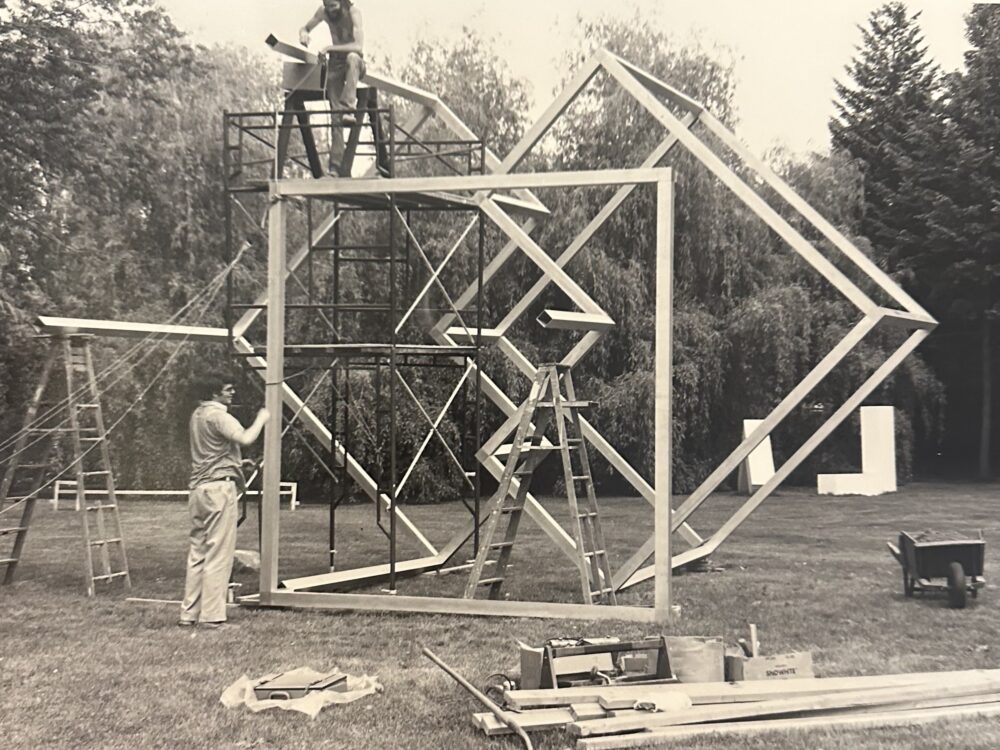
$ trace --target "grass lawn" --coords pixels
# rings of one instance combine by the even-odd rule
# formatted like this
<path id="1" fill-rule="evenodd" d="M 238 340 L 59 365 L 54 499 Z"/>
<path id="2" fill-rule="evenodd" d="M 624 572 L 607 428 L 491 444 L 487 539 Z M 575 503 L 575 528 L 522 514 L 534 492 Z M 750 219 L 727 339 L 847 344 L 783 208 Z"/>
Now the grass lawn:
<path id="1" fill-rule="evenodd" d="M 178 629 L 176 607 L 130 603 L 116 590 L 88 600 L 83 594 L 80 538 L 76 514 L 39 505 L 15 586 L 0 589 L 0 740 L 3 748 L 500 748 L 520 747 L 514 739 L 488 739 L 473 729 L 469 714 L 480 709 L 476 701 L 419 653 L 426 645 L 477 685 L 494 671 L 517 672 L 515 638 L 534 644 L 558 635 L 615 635 L 627 638 L 656 634 L 654 627 L 623 624 L 413 615 L 239 609 L 231 614 L 235 627 L 215 631 Z M 682 614 L 668 632 L 687 635 L 719 635 L 733 643 L 753 621 L 760 629 L 763 653 L 811 649 L 819 676 L 1000 667 L 1000 597 L 991 578 L 991 550 L 987 549 L 987 588 L 964 612 L 946 609 L 943 596 L 903 598 L 900 570 L 884 544 L 900 530 L 983 530 L 988 541 L 1000 538 L 1000 484 L 915 484 L 882 498 L 821 498 L 803 489 L 788 489 L 764 503 L 711 560 L 721 571 L 677 576 L 673 589 Z M 300 666 L 379 676 L 385 693 L 324 710 L 315 721 L 295 712 L 227 710 L 218 701 L 223 689 L 243 674 L 253 677 Z M 187 525 L 183 502 L 125 500 L 122 513 L 136 597 L 179 599 L 182 587 Z M 685 748 L 1000 748 L 1000 724 L 981 718 L 906 729 L 843 731 L 683 742 Z M 508 584 L 513 598 L 579 601 L 579 582 L 531 520 L 524 521 Z M 282 577 L 321 572 L 325 561 L 326 509 L 308 506 L 282 514 Z M 613 568 L 651 532 L 650 507 L 640 499 L 602 499 Z M 338 513 L 341 568 L 377 562 L 384 547 L 375 532 L 373 506 L 357 506 Z M 408 508 L 432 541 L 442 541 L 465 512 L 458 504 Z M 740 499 L 722 494 L 710 500 L 691 522 L 703 535 L 715 528 Z M 401 581 L 400 594 L 460 591 L 464 575 Z M 540 750 L 560 750 L 572 744 L 558 732 L 533 735 Z M 240 547 L 255 547 L 255 517 L 240 530 Z M 630 603 L 651 601 L 651 583 L 625 596 Z M 366 535 L 368 544 L 347 548 L 348 539 Z M 244 572 L 245 590 L 254 590 L 255 578 Z M 547 504 L 558 514 L 563 504 L 553 499 Z"/>

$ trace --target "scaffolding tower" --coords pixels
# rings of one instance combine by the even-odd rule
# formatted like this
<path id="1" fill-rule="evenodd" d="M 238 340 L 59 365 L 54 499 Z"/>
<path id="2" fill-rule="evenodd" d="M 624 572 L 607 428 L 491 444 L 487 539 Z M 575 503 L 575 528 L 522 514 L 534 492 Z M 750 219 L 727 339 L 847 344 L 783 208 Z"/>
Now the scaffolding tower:
<path id="1" fill-rule="evenodd" d="M 484 262 L 484 228 L 481 212 L 472 201 L 438 193 L 366 195 L 318 195 L 291 202 L 290 208 L 305 239 L 301 251 L 288 261 L 291 292 L 281 311 L 288 323 L 283 344 L 284 360 L 326 373 L 327 389 L 316 401 L 325 405 L 324 428 L 330 433 L 329 464 L 337 474 L 328 498 L 329 570 L 338 570 L 337 510 L 359 485 L 375 502 L 375 521 L 388 543 L 387 588 L 395 591 L 398 568 L 397 540 L 400 496 L 414 465 L 404 469 L 399 453 L 398 427 L 401 402 L 413 405 L 430 425 L 421 453 L 433 434 L 445 442 L 437 428 L 444 413 L 432 418 L 411 385 L 409 372 L 435 370 L 438 382 L 451 380 L 447 401 L 458 421 L 459 445 L 444 448 L 462 476 L 462 500 L 472 519 L 473 556 L 477 548 L 480 512 L 480 465 L 475 454 L 481 442 L 481 385 L 478 361 L 482 340 L 482 285 Z M 324 184 L 343 183 L 351 178 L 332 180 L 319 174 L 325 153 L 319 149 L 330 127 L 345 127 L 348 152 L 340 168 L 360 176 L 445 173 L 456 175 L 483 174 L 486 154 L 481 139 L 449 137 L 415 138 L 410 126 L 398 124 L 392 106 L 379 107 L 377 90 L 370 87 L 359 90 L 359 107 L 352 125 L 339 126 L 338 113 L 324 108 L 305 110 L 302 97 L 286 96 L 287 111 L 224 114 L 224 147 L 226 210 L 226 243 L 230 260 L 237 252 L 236 223 L 256 220 L 251 195 L 267 197 L 271 180 L 299 176 L 320 178 Z M 234 274 L 227 283 L 227 321 L 233 353 L 255 368 L 264 369 L 267 345 L 249 343 L 248 333 L 268 307 L 268 301 L 247 281 Z M 433 263 L 418 239 L 422 217 L 436 218 L 444 214 L 472 217 L 443 262 Z M 453 300 L 441 280 L 449 260 L 464 253 L 463 270 L 477 289 L 462 305 Z M 445 314 L 456 315 L 467 335 L 464 344 L 440 344 L 420 322 Z M 293 146 L 295 130 L 300 132 L 303 152 Z M 356 458 L 363 455 L 373 459 L 362 469 Z"/>

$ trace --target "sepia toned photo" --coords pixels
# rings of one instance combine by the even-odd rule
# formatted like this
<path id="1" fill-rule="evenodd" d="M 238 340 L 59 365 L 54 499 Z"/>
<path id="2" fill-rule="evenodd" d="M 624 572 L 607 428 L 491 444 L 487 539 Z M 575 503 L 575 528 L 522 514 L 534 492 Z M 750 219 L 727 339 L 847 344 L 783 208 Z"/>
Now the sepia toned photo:
<path id="1" fill-rule="evenodd" d="M 1000 4 L 958 1 L 624 0 L 619 3 L 450 0 L 0 0 L 0 399 L 0 737 L 6 748 L 576 748 L 960 749 L 1000 745 L 999 607 L 987 550 L 1000 534 L 1000 437 L 993 385 L 1000 346 Z"/>

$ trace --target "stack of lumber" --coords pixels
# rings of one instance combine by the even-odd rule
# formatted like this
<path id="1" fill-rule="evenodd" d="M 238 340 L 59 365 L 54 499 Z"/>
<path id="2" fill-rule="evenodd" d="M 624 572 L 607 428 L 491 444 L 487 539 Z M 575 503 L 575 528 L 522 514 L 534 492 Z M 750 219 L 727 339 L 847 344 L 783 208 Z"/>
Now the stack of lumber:
<path id="1" fill-rule="evenodd" d="M 600 685 L 552 689 L 506 691 L 507 715 L 526 731 L 564 729 L 575 739 L 578 750 L 600 750 L 646 746 L 713 733 L 748 734 L 770 731 L 797 731 L 835 727 L 864 727 L 920 724 L 942 719 L 979 715 L 1000 715 L 1000 669 L 831 678 L 649 685 Z M 506 734 L 512 730 L 491 713 L 476 713 L 473 722 L 489 735 Z"/>

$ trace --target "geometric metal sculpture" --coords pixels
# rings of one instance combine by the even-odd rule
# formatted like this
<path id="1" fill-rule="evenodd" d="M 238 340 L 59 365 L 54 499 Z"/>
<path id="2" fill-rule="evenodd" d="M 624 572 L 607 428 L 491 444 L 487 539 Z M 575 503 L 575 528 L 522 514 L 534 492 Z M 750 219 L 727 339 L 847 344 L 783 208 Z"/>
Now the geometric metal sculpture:
<path id="1" fill-rule="evenodd" d="M 440 346 L 455 346 L 471 339 L 486 340 L 530 380 L 537 368 L 512 342 L 509 331 L 552 283 L 578 308 L 567 315 L 543 316 L 550 328 L 575 318 L 594 324 L 559 361 L 571 367 L 581 361 L 607 330 L 609 317 L 564 269 L 638 184 L 656 184 L 657 277 L 655 477 L 652 483 L 641 476 L 589 422 L 581 419 L 582 435 L 653 507 L 653 533 L 612 577 L 618 590 L 654 578 L 654 608 L 412 597 L 325 593 L 307 590 L 335 578 L 365 580 L 385 573 L 384 566 L 287 582 L 280 590 L 277 566 L 280 424 L 269 425 L 265 437 L 263 528 L 260 600 L 263 605 L 591 618 L 611 617 L 641 621 L 665 621 L 670 608 L 670 569 L 710 555 L 755 508 L 878 386 L 929 333 L 937 322 L 869 259 L 750 152 L 699 103 L 605 50 L 599 52 L 577 72 L 572 81 L 502 161 L 488 153 L 485 162 L 492 174 L 377 180 L 275 180 L 270 184 L 266 359 L 267 407 L 280 413 L 282 401 L 311 421 L 302 402 L 283 379 L 284 284 L 289 272 L 301 259 L 301 251 L 285 257 L 287 201 L 307 196 L 442 194 L 482 212 L 509 240 L 484 270 L 483 284 L 499 274 L 518 251 L 539 267 L 542 276 L 500 321 L 476 331 L 447 313 L 429 331 Z M 678 144 L 694 156 L 819 274 L 858 309 L 859 319 L 851 330 L 761 422 L 676 510 L 670 511 L 670 340 L 672 237 L 672 180 L 670 171 L 658 166 Z M 599 74 L 610 76 L 665 128 L 664 139 L 637 168 L 557 173 L 519 173 L 514 171 L 591 80 Z M 725 523 L 704 539 L 686 524 L 696 509 L 864 338 L 883 326 L 903 329 L 906 339 Z M 547 211 L 527 189 L 619 184 L 616 194 L 555 259 L 530 236 Z M 834 247 L 843 260 L 899 306 L 880 306 L 774 209 L 695 132 L 696 125 L 703 128 Z M 421 106 L 409 128 L 413 133 L 432 115 L 461 137 L 475 136 L 437 97 L 371 73 L 364 82 Z M 481 371 L 482 391 L 507 418 L 503 427 L 480 447 L 479 458 L 486 469 L 499 478 L 504 465 L 495 453 L 519 422 L 519 406 Z M 438 550 L 406 519 L 402 521 L 429 554 L 401 565 L 412 571 L 441 567 L 469 537 L 469 528 Z M 527 513 L 571 560 L 576 554 L 573 540 L 530 495 L 524 504 Z M 332 437 L 319 420 L 311 420 L 316 433 L 336 450 Z M 671 530 L 689 547 L 673 555 Z M 457 300 L 459 308 L 479 291 L 474 283 Z M 249 325 L 245 318 L 233 328 L 238 343 Z M 352 463 L 352 475 L 364 484 L 364 469 Z M 340 459 L 351 464 L 353 457 L 341 451 Z M 406 518 L 394 504 L 387 509 Z"/>
<path id="2" fill-rule="evenodd" d="M 472 534 L 473 524 L 437 547 L 382 493 L 362 464 L 334 440 L 330 430 L 283 377 L 284 283 L 308 254 L 309 244 L 332 230 L 336 216 L 319 221 L 308 243 L 286 256 L 285 217 L 289 200 L 311 195 L 448 194 L 447 200 L 482 212 L 509 240 L 485 268 L 483 284 L 496 277 L 519 251 L 537 265 L 543 275 L 495 325 L 471 329 L 447 313 L 431 327 L 430 336 L 439 346 L 457 346 L 474 339 L 492 345 L 530 381 L 537 369 L 511 340 L 511 328 L 525 315 L 549 284 L 555 284 L 578 310 L 546 310 L 538 320 L 545 328 L 584 330 L 582 337 L 559 361 L 569 367 L 579 363 L 614 323 L 563 269 L 639 184 L 657 186 L 656 285 L 656 328 L 655 481 L 642 477 L 591 424 L 581 419 L 582 435 L 653 507 L 653 533 L 612 576 L 618 590 L 654 579 L 654 608 L 447 599 L 439 597 L 396 597 L 312 592 L 308 589 L 332 580 L 370 581 L 384 577 L 391 566 L 379 565 L 360 571 L 345 571 L 278 583 L 277 559 L 281 424 L 269 425 L 265 438 L 261 603 L 266 605 L 664 621 L 670 610 L 670 569 L 710 555 L 769 494 L 882 382 L 929 333 L 937 323 L 866 256 L 795 193 L 699 103 L 605 50 L 585 64 L 532 128 L 502 161 L 487 151 L 483 166 L 493 174 L 384 180 L 276 180 L 270 184 L 268 291 L 228 329 L 155 326 L 164 337 L 231 342 L 265 378 L 268 408 L 279 413 L 283 403 L 346 468 L 358 485 L 397 519 L 427 554 L 394 566 L 401 572 L 436 570 L 445 564 Z M 670 170 L 659 166 L 678 144 L 690 152 L 860 312 L 855 326 L 757 426 L 675 511 L 670 508 L 670 329 L 672 269 L 672 179 Z M 666 129 L 662 142 L 634 169 L 532 174 L 513 172 L 583 89 L 597 75 L 609 75 Z M 865 337 L 886 326 L 904 331 L 905 340 L 730 518 L 704 540 L 686 522 L 719 486 Z M 620 184 L 619 190 L 555 259 L 533 240 L 530 233 L 549 212 L 528 190 L 535 187 Z M 899 307 L 887 307 L 877 303 L 779 214 L 697 134 L 702 127 L 813 228 L 840 254 L 841 258 Z M 404 128 L 414 136 L 433 117 L 462 139 L 476 137 L 436 96 L 370 73 L 364 83 L 418 106 Z M 497 477 L 504 469 L 496 452 L 520 420 L 519 406 L 473 363 L 485 394 L 508 419 L 479 449 L 480 462 Z M 571 560 L 577 557 L 574 541 L 562 527 L 529 494 L 524 510 Z M 148 326 L 106 321 L 52 321 L 52 328 L 93 328 L 95 333 L 144 335 Z M 267 356 L 262 358 L 247 337 L 253 322 L 267 309 Z M 472 283 L 456 302 L 461 307 L 478 292 Z M 671 530 L 689 547 L 674 555 Z"/>

